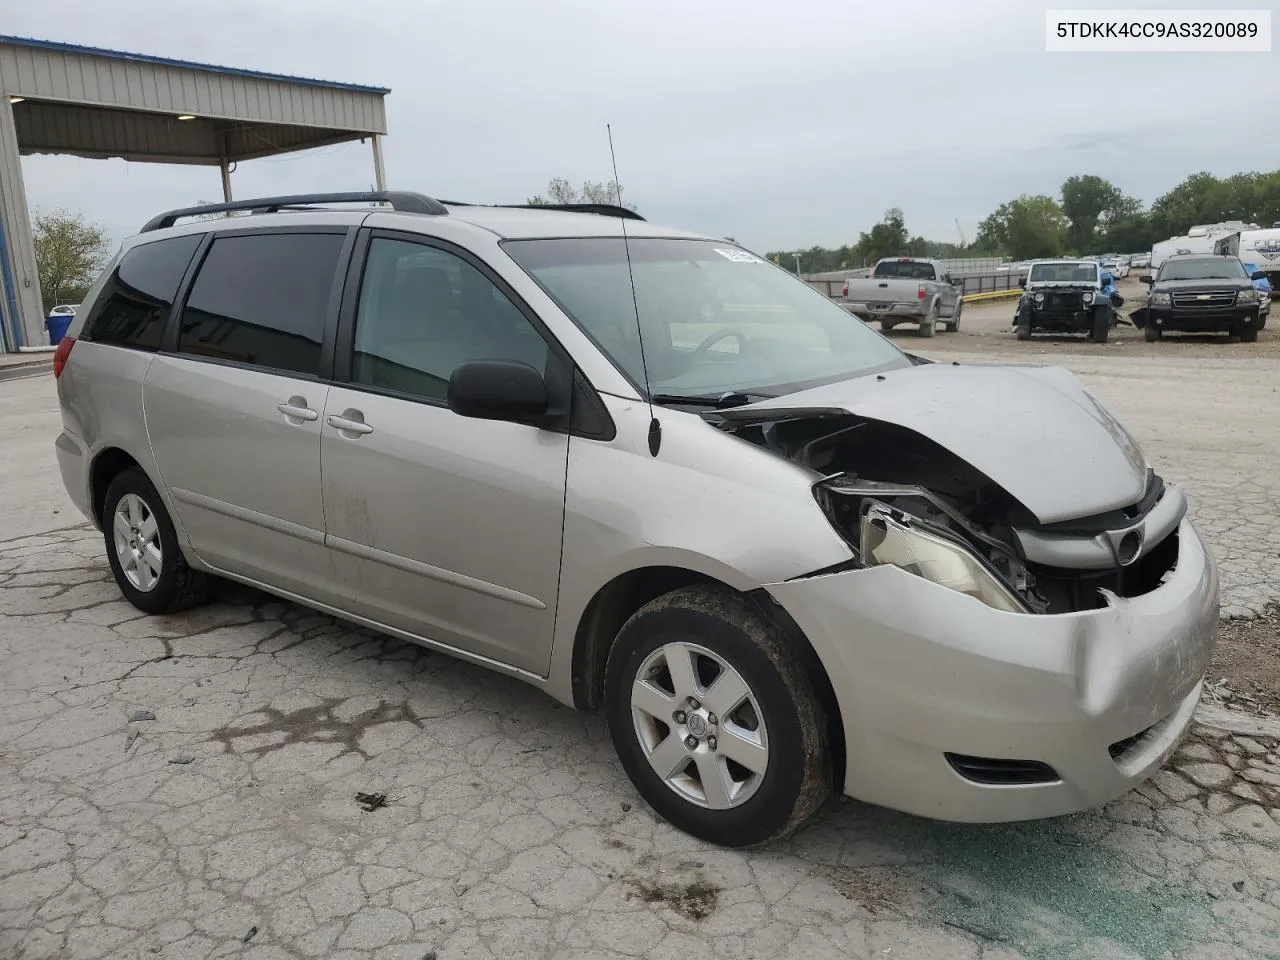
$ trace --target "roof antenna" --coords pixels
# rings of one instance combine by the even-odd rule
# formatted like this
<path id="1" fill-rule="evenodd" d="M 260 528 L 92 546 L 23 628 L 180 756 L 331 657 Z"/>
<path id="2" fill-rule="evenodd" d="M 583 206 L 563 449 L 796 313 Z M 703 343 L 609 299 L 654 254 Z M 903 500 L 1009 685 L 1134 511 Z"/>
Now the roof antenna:
<path id="1" fill-rule="evenodd" d="M 648 432 L 648 447 L 652 457 L 657 457 L 661 444 L 661 425 L 654 413 L 647 363 L 643 342 L 643 333 L 638 311 L 638 301 L 629 249 L 626 218 L 620 214 L 619 219 L 621 227 L 633 303 L 635 313 L 645 391 L 651 417 Z M 606 127 L 611 157 L 615 194 L 618 207 L 621 208 L 620 187 L 610 124 L 606 123 Z"/>

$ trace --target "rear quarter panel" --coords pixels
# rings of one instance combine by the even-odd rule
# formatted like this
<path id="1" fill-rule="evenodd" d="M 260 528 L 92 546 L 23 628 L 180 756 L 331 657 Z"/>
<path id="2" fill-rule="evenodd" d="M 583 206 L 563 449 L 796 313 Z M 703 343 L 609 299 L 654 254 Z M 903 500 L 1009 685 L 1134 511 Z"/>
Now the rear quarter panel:
<path id="1" fill-rule="evenodd" d="M 144 378 L 154 356 L 150 353 L 85 341 L 78 341 L 57 383 L 64 432 L 57 442 L 69 495 L 87 513 L 91 500 L 90 481 L 93 461 L 105 450 L 117 447 L 135 459 L 159 490 L 171 515 L 175 515 L 151 453 L 143 407 Z M 77 464 L 69 445 L 79 450 L 78 466 L 69 469 L 67 463 Z M 179 538 L 186 542 L 183 532 L 178 529 Z"/>

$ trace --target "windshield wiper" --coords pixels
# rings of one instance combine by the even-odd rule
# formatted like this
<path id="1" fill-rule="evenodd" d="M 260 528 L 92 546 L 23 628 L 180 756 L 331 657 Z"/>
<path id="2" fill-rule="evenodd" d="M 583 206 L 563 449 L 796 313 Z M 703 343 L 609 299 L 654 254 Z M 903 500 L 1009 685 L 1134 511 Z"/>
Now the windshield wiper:
<path id="1" fill-rule="evenodd" d="M 773 395 L 749 391 L 728 391 L 718 396 L 698 395 L 689 395 L 658 393 L 651 396 L 652 402 L 659 404 L 680 404 L 721 409 L 749 404 L 756 399 L 773 399 Z"/>

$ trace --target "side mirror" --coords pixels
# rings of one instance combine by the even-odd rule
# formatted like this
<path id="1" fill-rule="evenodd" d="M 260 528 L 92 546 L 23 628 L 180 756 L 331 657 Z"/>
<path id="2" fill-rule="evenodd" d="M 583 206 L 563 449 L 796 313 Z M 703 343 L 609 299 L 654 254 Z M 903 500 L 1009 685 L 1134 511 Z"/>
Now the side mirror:
<path id="1" fill-rule="evenodd" d="M 1018 279 L 1018 286 L 1025 289 L 1027 285 L 1027 277 L 1023 277 Z"/>
<path id="2" fill-rule="evenodd" d="M 461 416 L 484 419 L 535 424 L 548 413 L 549 399 L 543 375 L 527 364 L 513 361 L 482 360 L 463 363 L 453 371 L 448 383 L 446 397 L 450 409 Z"/>
<path id="3" fill-rule="evenodd" d="M 1251 280 L 1259 280 L 1268 279 L 1267 273 L 1263 271 L 1256 271 L 1251 274 Z"/>
<path id="4" fill-rule="evenodd" d="M 1154 277 L 1149 274 L 1144 274 L 1139 277 L 1139 281 L 1144 284 L 1149 285 L 1154 284 Z"/>

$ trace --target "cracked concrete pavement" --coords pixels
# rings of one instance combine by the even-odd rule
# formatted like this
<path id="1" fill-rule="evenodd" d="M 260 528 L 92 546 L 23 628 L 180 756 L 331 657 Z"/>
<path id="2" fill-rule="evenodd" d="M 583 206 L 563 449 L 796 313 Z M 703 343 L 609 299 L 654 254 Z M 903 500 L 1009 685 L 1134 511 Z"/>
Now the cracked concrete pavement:
<path id="1" fill-rule="evenodd" d="M 1280 747 L 1276 739 L 1201 725 L 1156 779 L 1103 810 L 1050 821 L 994 826 L 943 825 L 839 800 L 787 842 L 744 853 L 710 848 L 660 823 L 636 795 L 616 762 L 602 720 L 570 711 L 512 680 L 249 591 L 229 587 L 217 603 L 178 616 L 146 618 L 122 601 L 110 578 L 100 538 L 65 501 L 49 447 L 58 425 L 50 378 L 0 383 L 0 524 L 0 928 L 2 958 L 336 958 L 340 960 L 503 958 L 829 957 L 994 960 L 1103 957 L 1238 960 L 1280 955 Z M 1095 356 L 1066 359 L 1134 431 L 1159 469 L 1187 483 L 1196 517 L 1223 562 L 1227 609 L 1243 614 L 1276 597 L 1277 583 L 1276 375 L 1280 366 L 1116 362 Z M 1230 427 L 1220 418 L 1235 397 L 1257 414 Z M 366 811 L 356 794 L 385 794 L 386 805 Z"/>

